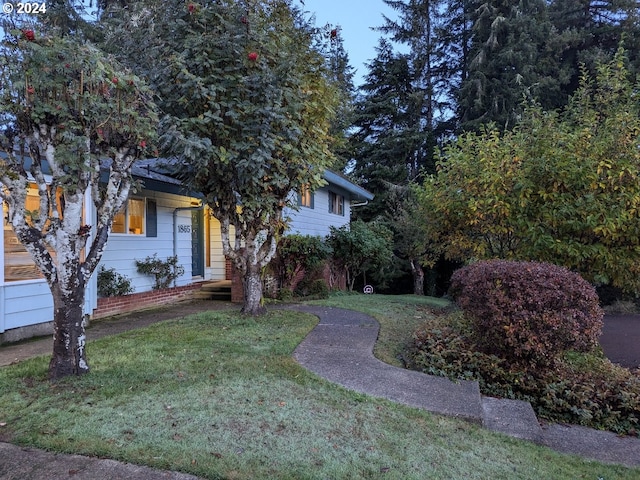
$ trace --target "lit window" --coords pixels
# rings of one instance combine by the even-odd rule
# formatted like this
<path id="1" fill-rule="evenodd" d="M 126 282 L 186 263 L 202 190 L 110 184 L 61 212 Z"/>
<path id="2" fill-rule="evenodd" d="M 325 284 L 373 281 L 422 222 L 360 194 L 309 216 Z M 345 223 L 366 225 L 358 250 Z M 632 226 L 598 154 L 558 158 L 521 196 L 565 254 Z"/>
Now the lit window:
<path id="1" fill-rule="evenodd" d="M 304 186 L 298 196 L 298 205 L 309 208 L 313 208 L 313 195 L 309 187 L 310 186 Z"/>
<path id="2" fill-rule="evenodd" d="M 344 215 L 344 196 L 335 193 L 330 191 L 329 194 L 329 213 L 340 215 Z"/>
<path id="3" fill-rule="evenodd" d="M 146 232 L 144 231 L 145 221 L 145 201 L 141 199 L 130 199 L 125 205 L 114 217 L 112 228 L 112 233 L 130 234 L 137 235 L 142 235 Z"/>
<path id="4" fill-rule="evenodd" d="M 3 206 L 4 249 L 4 274 L 6 282 L 37 279 L 44 278 L 42 274 L 35 264 L 30 254 L 19 240 L 7 220 L 8 214 L 8 209 L 5 203 Z M 28 216 L 34 216 L 38 215 L 40 207 L 40 198 L 35 185 L 31 185 L 27 192 L 25 206 Z M 58 208 L 60 208 L 60 198 L 61 194 L 59 191 L 58 196 Z M 55 259 L 55 252 L 49 248 L 50 253 Z"/>

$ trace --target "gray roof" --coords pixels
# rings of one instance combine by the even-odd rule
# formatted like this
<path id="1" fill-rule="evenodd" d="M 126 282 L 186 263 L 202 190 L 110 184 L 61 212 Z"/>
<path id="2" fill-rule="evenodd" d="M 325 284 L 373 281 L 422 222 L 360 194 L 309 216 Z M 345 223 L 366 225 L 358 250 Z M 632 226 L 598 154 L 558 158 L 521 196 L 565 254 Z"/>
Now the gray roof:
<path id="1" fill-rule="evenodd" d="M 173 185 L 182 187 L 182 183 L 178 180 L 168 175 L 168 166 L 176 164 L 176 159 L 158 158 L 150 158 L 137 161 L 134 165 L 133 171 L 133 175 L 143 180 L 147 188 L 153 189 L 149 180 Z M 324 173 L 323 178 L 331 185 L 335 185 L 340 187 L 348 192 L 353 200 L 362 201 L 368 201 L 373 199 L 374 195 L 368 191 L 352 182 L 347 178 L 337 173 L 327 169 Z M 182 194 L 188 193 L 183 189 Z M 190 195 L 199 196 L 192 193 Z"/>

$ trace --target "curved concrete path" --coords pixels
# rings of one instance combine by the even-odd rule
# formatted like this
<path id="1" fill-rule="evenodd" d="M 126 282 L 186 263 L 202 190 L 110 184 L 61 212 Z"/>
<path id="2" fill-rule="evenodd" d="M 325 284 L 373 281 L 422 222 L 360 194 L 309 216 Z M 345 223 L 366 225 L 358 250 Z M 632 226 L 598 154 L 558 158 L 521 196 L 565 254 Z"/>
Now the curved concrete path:
<path id="1" fill-rule="evenodd" d="M 640 438 L 620 437 L 611 432 L 600 431 L 583 427 L 552 424 L 541 426 L 528 402 L 499 399 L 481 396 L 476 382 L 463 382 L 455 383 L 441 377 L 432 376 L 392 366 L 382 362 L 373 356 L 373 348 L 378 336 L 379 324 L 374 318 L 358 312 L 337 308 L 313 306 L 293 306 L 289 308 L 315 315 L 320 319 L 319 323 L 295 350 L 294 357 L 302 366 L 324 378 L 352 390 L 441 414 L 465 419 L 497 432 L 542 444 L 561 452 L 578 455 L 607 463 L 617 463 L 629 466 L 640 466 Z"/>

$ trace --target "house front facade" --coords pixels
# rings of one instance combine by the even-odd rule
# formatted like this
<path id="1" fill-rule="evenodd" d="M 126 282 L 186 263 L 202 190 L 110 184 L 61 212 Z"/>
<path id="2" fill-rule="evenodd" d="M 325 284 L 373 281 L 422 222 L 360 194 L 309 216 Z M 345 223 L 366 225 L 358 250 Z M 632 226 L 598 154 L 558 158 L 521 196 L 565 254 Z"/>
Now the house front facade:
<path id="1" fill-rule="evenodd" d="M 133 173 L 144 187 L 131 195 L 127 203 L 116 217 L 100 264 L 107 269 L 113 269 L 130 280 L 136 296 L 127 305 L 140 307 L 149 302 L 161 303 L 170 297 L 174 299 L 189 295 L 204 281 L 228 280 L 230 275 L 228 264 L 223 253 L 219 223 L 197 197 L 186 190 L 178 181 L 154 170 L 154 160 L 137 162 Z M 38 335 L 47 335 L 52 332 L 53 302 L 48 285 L 6 221 L 5 211 L 2 238 L 4 247 L 0 254 L 0 344 Z M 289 219 L 290 233 L 326 236 L 330 226 L 340 227 L 349 223 L 352 206 L 362 204 L 373 198 L 370 193 L 335 173 L 326 171 L 324 176 L 327 184 L 314 192 L 295 192 L 299 206 L 297 210 L 289 209 L 284 213 Z M 161 298 L 153 290 L 154 278 L 138 273 L 135 262 L 155 255 L 163 260 L 175 255 L 185 272 L 175 280 L 171 294 Z M 87 287 L 84 311 L 87 316 L 98 318 L 120 310 L 110 310 L 102 306 L 107 303 L 98 297 L 97 270 Z M 38 198 L 35 190 L 29 193 L 30 201 L 37 205 Z M 94 215 L 91 202 L 87 199 L 84 211 Z"/>

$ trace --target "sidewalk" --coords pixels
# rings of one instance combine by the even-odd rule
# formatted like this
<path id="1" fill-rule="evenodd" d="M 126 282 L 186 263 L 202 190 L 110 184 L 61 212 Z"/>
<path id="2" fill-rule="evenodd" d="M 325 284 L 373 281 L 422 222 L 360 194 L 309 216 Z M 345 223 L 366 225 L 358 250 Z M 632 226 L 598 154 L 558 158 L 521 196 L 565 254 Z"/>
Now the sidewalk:
<path id="1" fill-rule="evenodd" d="M 630 466 L 640 466 L 640 439 L 619 437 L 613 433 L 572 426 L 554 425 L 540 426 L 529 404 L 525 402 L 495 399 L 481 396 L 476 382 L 461 382 L 456 384 L 440 377 L 435 377 L 394 367 L 377 360 L 372 353 L 379 329 L 377 321 L 371 317 L 354 311 L 325 307 L 293 305 L 285 307 L 314 314 L 320 318 L 320 322 L 295 351 L 294 356 L 304 367 L 331 381 L 353 390 L 442 414 L 464 419 L 501 433 L 542 444 L 561 452 L 578 455 L 607 463 L 618 463 Z M 196 480 L 193 476 L 82 456 L 56 454 L 0 443 L 0 480 L 52 480 L 63 479 L 86 480 Z M 97 321 L 87 329 L 87 335 L 90 340 L 145 326 L 155 322 L 213 309 L 238 308 L 227 302 L 197 301 L 178 304 Z M 47 338 L 0 348 L 0 367 L 32 356 L 50 354 L 52 346 L 51 338 Z"/>

